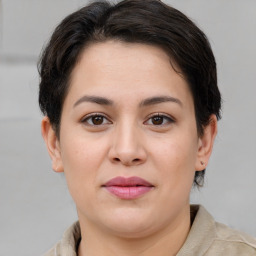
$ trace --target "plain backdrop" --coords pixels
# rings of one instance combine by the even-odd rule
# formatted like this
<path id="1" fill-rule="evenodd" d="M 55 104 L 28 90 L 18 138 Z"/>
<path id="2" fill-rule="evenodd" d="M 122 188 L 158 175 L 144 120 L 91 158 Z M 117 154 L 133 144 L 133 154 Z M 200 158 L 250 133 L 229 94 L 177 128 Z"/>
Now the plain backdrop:
<path id="1" fill-rule="evenodd" d="M 41 49 L 48 39 L 55 26 L 70 12 L 87 3 L 81 0 L 2 0 L 0 14 L 0 176 L 0 256 L 31 256 L 40 255 L 54 245 L 61 237 L 65 229 L 77 219 L 75 206 L 67 190 L 64 175 L 54 173 L 51 169 L 51 164 L 40 133 L 40 121 L 42 117 L 37 104 L 38 90 L 38 77 L 36 63 Z M 255 165 L 256 153 L 256 61 L 256 1 L 252 0 L 171 0 L 165 1 L 187 14 L 208 36 L 215 54 L 218 66 L 219 86 L 224 99 L 223 110 L 223 117 L 219 124 L 219 131 L 214 150 L 207 172 L 205 187 L 199 191 L 193 191 L 191 198 L 191 203 L 202 203 L 218 221 L 256 236 L 256 169 Z"/>

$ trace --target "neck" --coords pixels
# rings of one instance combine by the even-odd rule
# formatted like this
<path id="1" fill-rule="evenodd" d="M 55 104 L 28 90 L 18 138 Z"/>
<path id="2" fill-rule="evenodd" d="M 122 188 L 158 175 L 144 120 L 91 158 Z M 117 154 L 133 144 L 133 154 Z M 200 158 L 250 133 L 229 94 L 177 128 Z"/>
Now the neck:
<path id="1" fill-rule="evenodd" d="M 100 230 L 92 224 L 79 218 L 81 230 L 82 238 L 80 245 L 79 244 L 78 256 L 94 256 L 98 255 L 109 256 L 120 256 L 118 255 L 127 256 L 133 255 L 148 256 L 165 256 L 176 255 L 184 243 L 189 232 L 191 223 L 190 222 L 190 211 L 188 207 L 185 215 L 183 214 L 170 224 L 164 227 L 160 230 L 152 234 L 148 234 L 147 236 L 143 236 L 132 238 L 123 237 Z"/>

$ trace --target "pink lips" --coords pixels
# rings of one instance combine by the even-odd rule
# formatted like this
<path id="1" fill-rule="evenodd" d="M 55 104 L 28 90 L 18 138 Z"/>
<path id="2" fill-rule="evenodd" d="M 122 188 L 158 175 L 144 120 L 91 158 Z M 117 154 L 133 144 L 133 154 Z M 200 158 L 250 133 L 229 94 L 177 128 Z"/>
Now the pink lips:
<path id="1" fill-rule="evenodd" d="M 105 187 L 109 192 L 118 197 L 121 199 L 135 199 L 150 191 L 151 189 L 155 187 L 150 183 L 143 179 L 138 177 L 131 177 L 127 178 L 118 176 L 112 179 L 107 182 L 103 187 Z"/>

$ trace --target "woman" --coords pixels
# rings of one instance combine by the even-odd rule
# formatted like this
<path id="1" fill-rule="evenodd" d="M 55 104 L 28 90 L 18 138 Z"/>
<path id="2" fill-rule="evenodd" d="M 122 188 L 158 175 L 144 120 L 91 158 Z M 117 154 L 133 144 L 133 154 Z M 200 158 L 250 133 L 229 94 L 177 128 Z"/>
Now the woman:
<path id="1" fill-rule="evenodd" d="M 220 117 L 221 97 L 218 89 L 215 60 L 206 37 L 184 14 L 156 0 L 127 0 L 112 5 L 106 2 L 95 2 L 81 9 L 64 19 L 56 29 L 42 55 L 39 68 L 41 79 L 40 83 L 39 104 L 45 116 L 42 122 L 42 133 L 52 161 L 52 168 L 57 172 L 64 172 L 70 193 L 76 204 L 79 222 L 72 225 L 65 233 L 62 240 L 47 255 L 78 256 L 105 255 L 160 255 L 198 255 L 256 255 L 256 242 L 253 238 L 215 222 L 209 213 L 201 206 L 189 206 L 189 198 L 191 186 L 202 186 L 205 169 L 209 160 L 217 131 L 217 121 Z"/>

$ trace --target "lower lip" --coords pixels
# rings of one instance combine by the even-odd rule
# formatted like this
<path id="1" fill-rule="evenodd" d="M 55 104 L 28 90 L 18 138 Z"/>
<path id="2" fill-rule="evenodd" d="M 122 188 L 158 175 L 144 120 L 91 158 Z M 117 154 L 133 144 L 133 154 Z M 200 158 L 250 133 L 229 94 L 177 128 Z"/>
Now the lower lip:
<path id="1" fill-rule="evenodd" d="M 121 199 L 127 199 L 127 200 L 131 199 L 135 199 L 143 195 L 153 189 L 153 187 L 141 186 L 128 187 L 114 186 L 107 186 L 109 187 L 105 187 L 110 193 L 120 198 Z"/>

